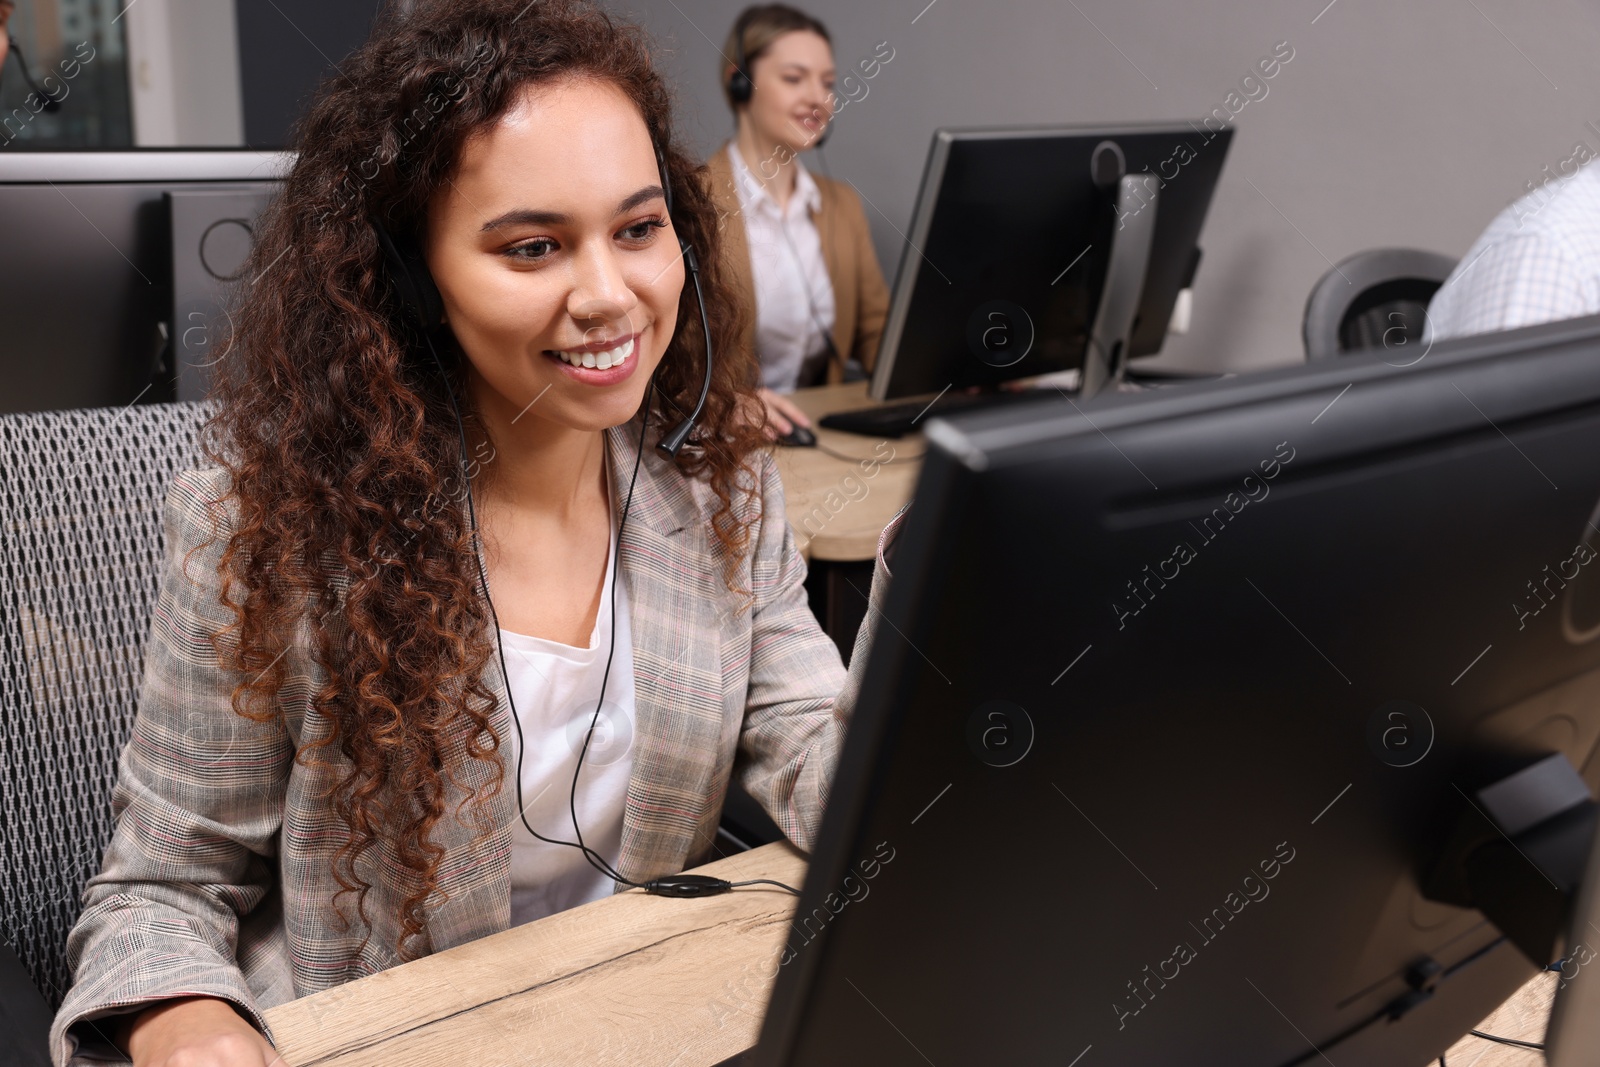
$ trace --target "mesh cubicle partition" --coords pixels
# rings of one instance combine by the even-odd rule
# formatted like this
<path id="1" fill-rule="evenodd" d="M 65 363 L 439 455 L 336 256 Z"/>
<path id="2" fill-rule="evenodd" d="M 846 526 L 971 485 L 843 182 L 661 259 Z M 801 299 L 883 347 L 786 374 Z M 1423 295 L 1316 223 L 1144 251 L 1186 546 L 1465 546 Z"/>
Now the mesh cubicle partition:
<path id="1" fill-rule="evenodd" d="M 161 513 L 168 485 L 177 472 L 200 464 L 196 438 L 211 407 L 199 402 L 0 415 L 0 936 L 17 954 L 52 1007 L 58 1006 L 71 980 L 65 959 L 65 939 L 79 912 L 81 887 L 96 870 L 112 830 L 111 798 L 117 759 L 130 730 L 142 678 L 143 655 L 163 557 Z"/>

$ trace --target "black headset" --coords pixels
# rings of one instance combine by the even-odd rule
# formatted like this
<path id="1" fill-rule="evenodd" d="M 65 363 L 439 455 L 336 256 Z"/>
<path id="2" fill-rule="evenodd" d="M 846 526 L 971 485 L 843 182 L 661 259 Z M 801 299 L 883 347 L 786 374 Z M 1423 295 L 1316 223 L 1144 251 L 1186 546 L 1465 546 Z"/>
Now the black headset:
<path id="1" fill-rule="evenodd" d="M 745 38 L 751 17 L 757 8 L 747 8 L 736 21 L 733 34 L 735 51 L 734 70 L 729 76 L 726 87 L 730 99 L 737 105 L 749 104 L 755 88 L 749 72 L 749 62 L 745 47 Z M 831 116 L 828 124 L 809 147 L 820 148 L 832 132 L 833 122 Z"/>
<path id="2" fill-rule="evenodd" d="M 749 74 L 744 40 L 752 9 L 747 9 L 736 21 L 734 29 L 735 47 L 734 70 L 728 78 L 727 91 L 734 104 L 746 104 L 751 100 L 754 90 L 753 82 Z"/>
<path id="3" fill-rule="evenodd" d="M 592 867 L 614 880 L 660 896 L 691 897 L 714 895 L 745 885 L 770 884 L 800 895 L 795 888 L 766 878 L 734 882 L 701 875 L 669 875 L 639 883 L 625 877 L 600 853 L 584 843 L 576 812 L 576 792 L 581 769 L 602 708 L 615 651 L 616 623 L 616 582 L 621 570 L 620 560 L 612 560 L 610 647 L 594 712 L 578 756 L 569 796 L 569 809 L 576 842 L 543 836 L 527 822 L 519 763 L 526 743 L 514 704 L 497 617 L 488 588 L 467 467 L 468 445 L 459 406 L 432 337 L 442 324 L 443 300 L 416 240 L 396 240 L 375 218 L 371 221 L 399 301 L 416 322 L 436 366 L 447 385 L 461 445 L 461 466 L 468 514 L 474 537 L 474 551 L 482 592 L 493 622 L 499 661 L 518 741 L 516 780 L 518 815 L 529 834 L 543 842 L 578 848 Z M 676 457 L 706 404 L 713 373 L 713 352 L 709 322 L 694 251 L 680 234 L 680 248 L 694 286 L 704 332 L 705 364 L 701 394 L 692 412 L 656 445 L 665 456 Z M 654 375 L 647 394 L 632 475 L 618 525 L 616 552 L 620 556 L 625 528 L 641 462 L 655 385 Z M 664 155 L 658 142 L 654 145 L 668 217 L 672 214 L 672 195 Z"/>

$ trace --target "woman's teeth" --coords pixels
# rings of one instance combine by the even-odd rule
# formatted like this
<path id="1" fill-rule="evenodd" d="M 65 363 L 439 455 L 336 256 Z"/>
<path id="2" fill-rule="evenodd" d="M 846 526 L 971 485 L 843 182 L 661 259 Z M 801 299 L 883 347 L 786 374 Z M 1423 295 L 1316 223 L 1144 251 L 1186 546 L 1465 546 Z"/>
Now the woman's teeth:
<path id="1" fill-rule="evenodd" d="M 633 353 L 636 342 L 632 337 L 616 347 L 598 352 L 572 352 L 564 350 L 555 350 L 555 355 L 571 365 L 594 369 L 606 370 L 624 363 Z"/>

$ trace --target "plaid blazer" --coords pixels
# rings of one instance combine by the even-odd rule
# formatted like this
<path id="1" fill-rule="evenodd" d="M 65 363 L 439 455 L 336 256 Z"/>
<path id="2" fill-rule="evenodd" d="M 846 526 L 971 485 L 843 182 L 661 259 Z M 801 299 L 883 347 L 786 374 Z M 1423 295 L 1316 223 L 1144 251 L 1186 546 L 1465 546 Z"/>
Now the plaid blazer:
<path id="1" fill-rule="evenodd" d="M 372 886 L 366 905 L 371 935 L 357 920 L 344 929 L 333 911 L 332 860 L 343 826 L 319 794 L 340 774 L 339 767 L 306 767 L 294 761 L 299 746 L 326 733 L 329 724 L 310 705 L 326 677 L 313 658 L 309 624 L 302 624 L 287 651 L 280 720 L 260 724 L 233 714 L 228 700 L 239 675 L 221 670 L 205 637 L 232 619 L 220 601 L 216 567 L 228 533 L 182 562 L 210 533 L 209 509 L 226 494 L 225 470 L 188 470 L 174 479 L 164 506 L 166 560 L 145 657 L 145 673 L 132 737 L 121 755 L 113 802 L 118 820 L 100 872 L 89 881 L 67 948 L 76 976 L 51 1028 L 51 1053 L 56 1065 L 123 1060 L 93 1021 L 183 993 L 229 999 L 271 1037 L 262 1010 L 399 964 L 393 907 L 405 893 L 389 843 L 375 844 L 359 867 Z M 752 595 L 731 594 L 723 580 L 723 552 L 709 525 L 718 502 L 704 481 L 684 477 L 670 462 L 647 448 L 621 543 L 620 565 L 631 608 L 636 701 L 633 766 L 625 803 L 619 870 L 634 881 L 681 870 L 709 859 L 728 783 L 733 773 L 802 850 L 814 839 L 858 683 L 810 612 L 775 462 L 764 452 L 756 466 L 760 513 L 739 581 Z M 448 817 L 435 827 L 442 897 L 431 904 L 420 950 L 426 955 L 509 927 L 509 867 L 515 790 L 504 787 L 490 809 L 501 831 L 474 846 L 471 831 Z M 636 423 L 606 432 L 613 493 L 626 492 L 636 449 Z M 492 658 L 484 679 L 498 699 L 494 721 L 501 738 L 512 730 L 499 663 Z M 490 780 L 486 762 L 472 761 L 463 775 L 470 788 Z M 869 628 L 863 623 L 852 659 L 855 672 L 865 665 Z M 887 573 L 880 550 L 870 598 L 880 604 Z"/>

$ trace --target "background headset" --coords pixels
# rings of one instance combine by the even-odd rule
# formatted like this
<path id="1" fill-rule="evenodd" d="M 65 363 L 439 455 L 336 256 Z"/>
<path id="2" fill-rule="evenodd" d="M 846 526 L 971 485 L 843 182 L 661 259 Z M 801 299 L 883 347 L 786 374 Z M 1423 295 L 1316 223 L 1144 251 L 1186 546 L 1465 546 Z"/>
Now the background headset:
<path id="1" fill-rule="evenodd" d="M 599 718 L 615 652 L 616 622 L 616 583 L 621 561 L 613 560 L 609 596 L 612 615 L 610 643 L 600 691 L 576 765 L 569 794 L 569 808 L 576 842 L 547 837 L 533 829 L 526 816 L 520 770 L 525 740 L 512 695 L 497 618 L 488 587 L 467 466 L 468 447 L 460 409 L 432 336 L 442 326 L 443 300 L 416 240 L 395 239 L 376 218 L 370 220 L 401 306 L 419 326 L 428 349 L 446 387 L 456 421 L 461 449 L 461 466 L 480 585 L 494 625 L 498 657 L 518 739 L 518 757 L 515 771 L 518 815 L 527 831 L 540 841 L 579 849 L 590 865 L 613 880 L 662 896 L 688 897 L 712 896 L 744 885 L 773 884 L 799 896 L 795 888 L 767 878 L 733 882 L 708 876 L 677 874 L 638 883 L 622 875 L 601 854 L 584 843 L 576 812 L 576 790 L 583 762 Z M 711 333 L 696 257 L 690 244 L 679 235 L 680 249 L 695 290 L 704 333 L 705 363 L 701 392 L 693 411 L 656 445 L 661 454 L 675 458 L 702 412 L 708 395 L 714 369 Z M 626 523 L 637 479 L 656 385 L 653 375 L 646 399 L 633 470 L 618 527 L 616 552 L 620 555 Z M 673 202 L 666 164 L 660 145 L 652 138 L 669 220 Z"/>

